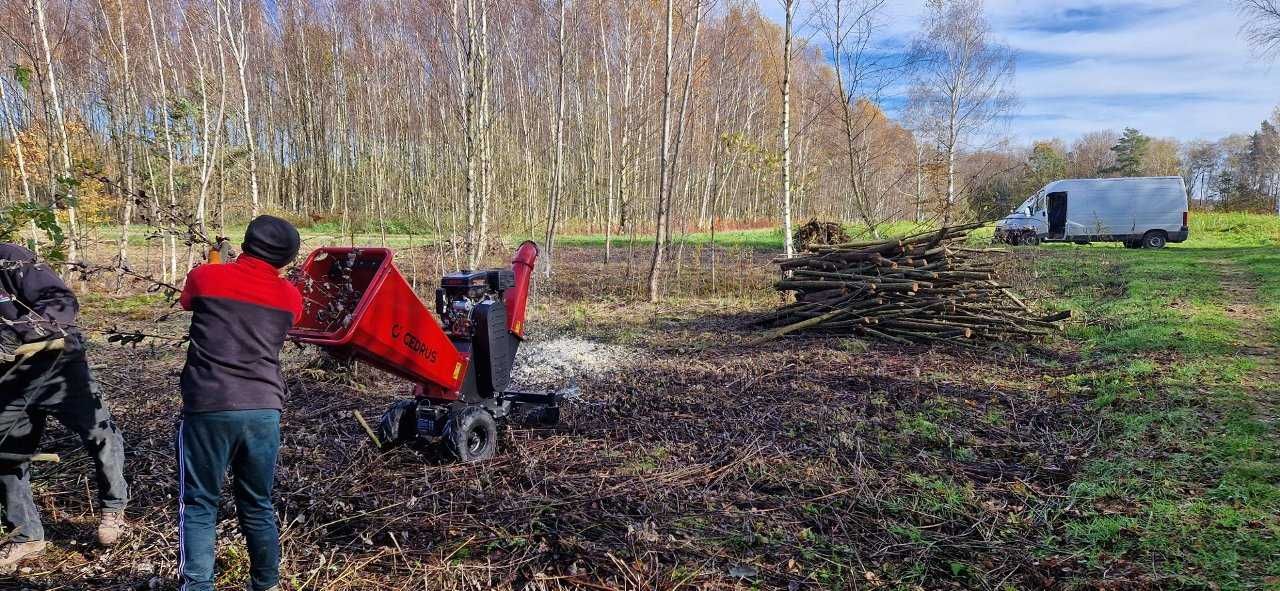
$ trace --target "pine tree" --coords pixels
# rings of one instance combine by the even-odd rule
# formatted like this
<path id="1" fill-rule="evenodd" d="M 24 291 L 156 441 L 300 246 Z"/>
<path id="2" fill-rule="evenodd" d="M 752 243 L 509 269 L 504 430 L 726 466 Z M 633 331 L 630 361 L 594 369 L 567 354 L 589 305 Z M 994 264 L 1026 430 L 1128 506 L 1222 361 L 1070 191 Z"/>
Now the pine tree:
<path id="1" fill-rule="evenodd" d="M 1126 128 L 1123 135 L 1111 151 L 1115 153 L 1117 162 L 1115 166 L 1108 168 L 1104 172 L 1110 174 L 1117 174 L 1123 177 L 1136 177 L 1144 175 L 1144 159 L 1151 143 L 1151 138 L 1143 134 L 1138 129 Z"/>

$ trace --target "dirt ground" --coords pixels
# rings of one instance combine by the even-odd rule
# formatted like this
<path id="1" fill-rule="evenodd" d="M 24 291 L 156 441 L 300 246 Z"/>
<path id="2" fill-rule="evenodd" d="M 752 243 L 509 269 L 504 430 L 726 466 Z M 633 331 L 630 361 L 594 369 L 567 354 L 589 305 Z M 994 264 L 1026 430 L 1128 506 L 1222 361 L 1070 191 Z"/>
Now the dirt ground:
<path id="1" fill-rule="evenodd" d="M 464 466 L 412 448 L 375 452 L 349 412 L 375 417 L 392 401 L 406 396 L 408 386 L 366 367 L 338 365 L 313 347 L 287 346 L 285 373 L 291 389 L 277 483 L 277 505 L 283 529 L 285 588 L 312 590 L 415 589 L 722 589 L 1052 588 L 1081 568 L 1071 556 L 1042 555 L 1035 541 L 1053 533 L 1057 516 L 1073 510 L 1065 490 L 1096 437 L 1096 422 L 1084 401 L 1031 386 L 1025 376 L 1064 376 L 1079 362 L 1068 347 L 1012 347 L 978 355 L 965 352 L 868 344 L 851 339 L 789 339 L 749 348 L 740 345 L 758 335 L 750 319 L 777 304 L 767 252 L 718 251 L 716 277 L 707 269 L 712 251 L 688 249 L 663 304 L 637 303 L 644 252 L 603 265 L 600 249 L 560 249 L 553 281 L 537 275 L 526 360 L 541 367 L 521 369 L 531 385 L 575 385 L 558 428 L 505 427 L 497 460 Z M 173 440 L 183 348 L 159 338 L 128 348 L 105 342 L 109 329 L 181 337 L 188 319 L 159 296 L 86 296 L 82 323 L 95 341 L 89 357 L 127 440 L 131 530 L 121 547 L 104 551 L 92 546 L 94 517 L 89 460 L 60 428 L 47 435 L 43 451 L 62 453 L 62 464 L 36 466 L 34 476 L 52 550 L 0 584 L 1 589 L 172 589 L 176 555 L 176 512 Z M 228 499 L 220 529 L 220 589 L 242 589 L 247 563 Z M 424 294 L 434 279 L 432 253 L 417 251 L 400 259 Z"/>

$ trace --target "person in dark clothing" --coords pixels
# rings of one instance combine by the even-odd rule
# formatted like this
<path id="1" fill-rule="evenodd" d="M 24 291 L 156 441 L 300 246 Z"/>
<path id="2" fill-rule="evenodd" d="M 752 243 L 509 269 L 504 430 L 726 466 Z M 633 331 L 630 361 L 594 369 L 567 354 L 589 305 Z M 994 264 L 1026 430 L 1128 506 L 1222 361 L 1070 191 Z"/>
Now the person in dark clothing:
<path id="1" fill-rule="evenodd" d="M 83 341 L 75 326 L 79 306 L 77 300 L 58 275 L 37 260 L 32 252 L 14 244 L 0 244 L 0 342 L 13 359 L 0 363 L 0 491 L 4 508 L 3 525 L 8 531 L 7 543 L 0 547 L 0 570 L 11 570 L 21 560 L 45 550 L 44 530 L 30 488 L 30 458 L 35 454 L 49 416 L 53 417 L 80 438 L 93 460 L 101 510 L 98 538 L 103 545 L 115 545 L 124 527 L 123 513 L 129 496 L 123 474 L 124 443 L 87 364 Z"/>
<path id="2" fill-rule="evenodd" d="M 285 220 L 261 215 L 249 224 L 240 255 L 234 263 L 201 265 L 188 274 L 180 300 L 182 307 L 193 312 L 186 364 L 181 377 L 183 409 L 176 439 L 179 462 L 179 573 L 182 591 L 210 591 L 214 590 L 215 532 L 220 492 L 228 467 L 234 478 L 234 494 L 241 531 L 247 543 L 250 560 L 250 590 L 263 591 L 278 589 L 280 552 L 278 528 L 271 497 L 280 438 L 280 416 L 287 390 L 280 372 L 279 354 L 289 329 L 302 316 L 302 298 L 298 289 L 280 276 L 280 270 L 295 259 L 301 242 L 297 230 Z"/>

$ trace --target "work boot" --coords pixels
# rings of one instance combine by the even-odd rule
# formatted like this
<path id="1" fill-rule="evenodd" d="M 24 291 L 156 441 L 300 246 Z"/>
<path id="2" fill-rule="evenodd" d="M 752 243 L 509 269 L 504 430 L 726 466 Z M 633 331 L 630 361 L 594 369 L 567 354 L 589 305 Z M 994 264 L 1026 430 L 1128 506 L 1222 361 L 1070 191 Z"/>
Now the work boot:
<path id="1" fill-rule="evenodd" d="M 124 514 L 123 511 L 103 511 L 101 519 L 97 531 L 97 538 L 100 545 L 107 546 L 113 546 L 119 541 L 125 526 Z"/>
<path id="2" fill-rule="evenodd" d="M 10 573 L 16 570 L 18 563 L 26 558 L 41 554 L 45 549 L 47 543 L 43 540 L 38 541 L 18 542 L 11 542 L 0 546 L 0 573 Z"/>

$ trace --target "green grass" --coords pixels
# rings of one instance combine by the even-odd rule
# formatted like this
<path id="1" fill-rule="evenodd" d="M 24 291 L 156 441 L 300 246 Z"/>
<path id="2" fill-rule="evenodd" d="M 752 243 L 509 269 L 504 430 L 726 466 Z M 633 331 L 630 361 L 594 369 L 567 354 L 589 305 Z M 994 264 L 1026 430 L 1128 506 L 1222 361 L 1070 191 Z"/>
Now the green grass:
<path id="1" fill-rule="evenodd" d="M 782 231 L 779 227 L 722 231 L 715 232 L 714 243 L 718 246 L 733 248 L 750 248 L 766 250 L 782 250 L 784 245 Z M 604 247 L 605 237 L 603 233 L 595 234 L 574 234 L 557 237 L 557 244 L 587 247 Z M 920 225 L 913 222 L 900 221 L 887 223 L 878 227 L 879 235 L 885 237 L 909 234 L 932 228 L 927 225 Z M 704 246 L 712 243 L 712 236 L 709 232 L 676 233 L 672 238 L 673 242 Z M 848 224 L 846 230 L 854 240 L 862 240 L 871 239 L 871 234 L 864 225 Z M 619 248 L 625 248 L 633 244 L 630 235 L 613 235 L 612 244 Z M 654 236 L 650 233 L 636 235 L 634 245 L 652 247 Z"/>
<path id="2" fill-rule="evenodd" d="M 134 295 L 129 295 L 88 293 L 80 296 L 80 302 L 83 308 L 94 310 L 95 314 L 112 318 L 127 318 L 131 320 L 140 320 L 153 318 L 156 314 L 156 310 L 164 307 L 167 303 L 167 299 L 164 293 L 149 293 Z"/>
<path id="3" fill-rule="evenodd" d="M 1039 276 L 1056 282 L 1060 298 L 1057 305 L 1071 310 L 1085 322 L 1074 324 L 1070 335 L 1083 340 L 1090 352 L 1123 353 L 1164 350 L 1174 350 L 1187 354 L 1220 354 L 1229 351 L 1238 328 L 1217 304 L 1222 294 L 1211 255 L 1197 250 L 1158 252 L 1096 249 L 1089 247 L 1038 259 L 1037 264 Z"/>
<path id="4" fill-rule="evenodd" d="M 1233 213 L 1220 213 L 1194 212 L 1190 217 L 1191 238 L 1187 245 L 1203 248 L 1275 246 L 1280 244 L 1280 216 Z"/>
<path id="5" fill-rule="evenodd" d="M 1280 341 L 1280 250 L 1274 249 L 1252 249 L 1239 255 L 1239 261 L 1253 276 L 1258 283 L 1258 297 L 1267 314 L 1267 319 L 1274 338 Z"/>
<path id="6" fill-rule="evenodd" d="M 1065 379 L 1065 385 L 1091 400 L 1103 423 L 1097 456 L 1086 462 L 1069 489 L 1075 510 L 1063 516 L 1062 529 L 1046 536 L 1044 544 L 1055 552 L 1084 557 L 1098 577 L 1119 558 L 1141 566 L 1159 587 L 1208 587 L 1224 589 L 1276 588 L 1280 575 L 1280 448 L 1273 424 L 1280 410 L 1274 386 L 1263 371 L 1274 369 L 1272 355 L 1241 356 L 1240 347 L 1260 338 L 1266 346 L 1280 343 L 1280 218 L 1234 214 L 1200 214 L 1193 217 L 1191 241 L 1159 251 L 1129 250 L 1105 246 L 1048 248 L 1037 263 L 1042 279 L 1057 282 L 1058 303 L 1077 311 L 1084 320 L 1070 331 L 1096 369 Z M 1272 330 L 1259 331 L 1238 317 L 1242 294 L 1223 285 L 1224 275 L 1238 274 L 1257 285 L 1256 304 L 1265 309 Z"/>
<path id="7" fill-rule="evenodd" d="M 384 240 L 388 246 L 403 247 L 413 244 L 430 244 L 438 241 L 438 235 L 428 226 L 417 227 L 398 221 L 388 222 L 385 235 L 376 225 L 364 225 L 351 232 L 343 232 L 338 222 L 327 221 L 300 226 L 300 233 L 307 245 L 334 244 L 382 245 Z M 715 232 L 714 243 L 718 246 L 729 248 L 749 248 L 761 250 L 782 250 L 784 244 L 781 228 L 739 229 Z M 602 233 L 567 233 L 558 235 L 556 239 L 558 245 L 582 247 L 604 247 L 606 236 Z M 931 225 L 905 221 L 883 223 L 877 228 L 879 236 L 885 237 L 905 235 L 932 229 Z M 653 246 L 654 237 L 651 231 L 637 233 L 634 239 L 628 232 L 611 236 L 611 244 L 616 248 Z M 712 235 L 709 231 L 677 232 L 672 237 L 673 243 L 704 246 L 712 243 Z M 153 229 L 143 225 L 132 225 L 130 229 L 129 244 L 142 247 Z M 117 240 L 122 227 L 107 225 L 93 228 L 91 232 L 100 240 Z M 856 240 L 870 239 L 872 235 L 863 224 L 847 224 L 846 231 Z M 223 229 L 221 233 L 238 243 L 246 228 L 246 224 L 236 224 Z M 543 241 L 544 235 L 528 236 L 517 232 L 509 237 L 515 241 L 527 239 Z M 992 230 L 986 229 L 976 233 L 981 242 L 989 242 Z M 210 235 L 218 234 L 217 229 L 210 227 Z"/>
<path id="8" fill-rule="evenodd" d="M 773 228 L 720 231 L 716 232 L 714 241 L 717 246 L 736 248 L 773 249 L 781 250 L 783 245 L 781 229 Z M 560 245 L 584 247 L 603 247 L 605 243 L 605 234 L 577 234 L 558 236 L 556 242 Z M 612 236 L 612 244 L 614 248 L 626 248 L 632 245 L 639 247 L 643 246 L 652 248 L 655 239 L 651 233 L 637 235 L 633 243 L 630 235 Z M 709 232 L 694 232 L 686 234 L 677 234 L 671 238 L 676 243 L 683 242 L 689 245 L 709 245 L 713 241 Z"/>

